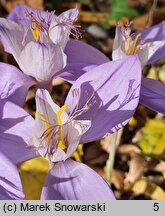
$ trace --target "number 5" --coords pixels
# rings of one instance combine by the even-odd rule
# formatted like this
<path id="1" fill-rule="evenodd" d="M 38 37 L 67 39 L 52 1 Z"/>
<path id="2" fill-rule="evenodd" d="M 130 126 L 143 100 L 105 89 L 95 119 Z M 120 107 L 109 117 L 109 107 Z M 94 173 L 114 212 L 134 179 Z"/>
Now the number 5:
<path id="1" fill-rule="evenodd" d="M 153 209 L 154 211 L 158 211 L 159 209 L 159 203 L 154 203 Z"/>

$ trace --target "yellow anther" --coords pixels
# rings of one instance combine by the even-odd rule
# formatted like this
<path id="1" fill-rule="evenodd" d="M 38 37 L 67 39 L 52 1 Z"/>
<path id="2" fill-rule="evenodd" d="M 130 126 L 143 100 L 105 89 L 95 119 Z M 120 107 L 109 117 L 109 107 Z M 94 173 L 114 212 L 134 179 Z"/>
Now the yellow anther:
<path id="1" fill-rule="evenodd" d="M 137 42 L 140 37 L 141 37 L 141 33 L 139 33 L 135 38 L 131 46 L 131 51 L 130 55 L 133 55 L 135 51 Z"/>
<path id="2" fill-rule="evenodd" d="M 50 129 L 50 125 L 46 116 L 38 112 L 36 112 L 36 116 L 37 115 L 44 121 L 45 125 L 45 126 L 44 130 L 47 131 Z M 47 136 L 46 137 L 46 141 L 48 145 L 50 141 L 49 137 L 50 138 L 49 132 Z"/>
<path id="3" fill-rule="evenodd" d="M 41 37 L 40 29 L 38 25 L 36 25 L 36 26 L 33 30 L 32 25 L 30 25 L 30 29 L 35 40 L 38 41 L 39 41 L 39 40 Z"/>
<path id="4" fill-rule="evenodd" d="M 63 105 L 65 106 L 62 106 L 60 110 L 58 111 L 57 116 L 57 121 L 59 126 L 62 126 L 62 122 L 61 117 L 62 113 L 67 109 L 67 105 Z M 60 140 L 58 146 L 60 148 L 63 150 L 66 148 L 65 141 L 64 143 L 64 138 L 63 134 L 62 127 L 60 127 Z"/>

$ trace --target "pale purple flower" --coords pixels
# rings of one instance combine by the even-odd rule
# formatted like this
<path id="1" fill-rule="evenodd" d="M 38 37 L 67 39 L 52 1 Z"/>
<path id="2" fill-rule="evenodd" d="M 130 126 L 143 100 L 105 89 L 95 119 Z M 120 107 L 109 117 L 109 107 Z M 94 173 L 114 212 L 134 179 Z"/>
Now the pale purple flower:
<path id="1" fill-rule="evenodd" d="M 80 41 L 71 39 L 68 37 L 72 34 L 78 37 L 79 33 L 77 29 L 77 25 L 74 24 L 74 20 L 76 19 L 78 12 L 77 8 L 69 10 L 56 17 L 53 13 L 38 11 L 23 5 L 19 5 L 9 14 L 8 19 L 0 18 L 0 37 L 5 50 L 13 55 L 22 71 L 27 75 L 33 78 L 38 87 L 45 88 L 51 91 L 51 82 L 54 77 L 60 77 L 72 83 L 81 75 L 87 71 L 88 67 L 93 67 L 109 61 L 106 56 L 96 49 Z"/>
<path id="2" fill-rule="evenodd" d="M 78 14 L 79 13 L 77 8 L 71 9 L 64 12 L 59 15 L 60 16 L 55 15 L 55 12 L 46 12 L 34 9 L 24 5 L 20 5 L 18 4 L 10 13 L 7 18 L 8 19 L 14 21 L 25 28 L 26 32 L 25 36 L 25 40 L 28 33 L 32 34 L 35 40 L 38 41 L 45 43 L 49 41 L 59 45 L 64 49 L 67 43 L 70 38 L 70 34 L 77 38 L 81 37 L 81 34 L 79 30 L 80 26 L 75 24 Z"/>
<path id="3" fill-rule="evenodd" d="M 88 130 L 91 125 L 90 120 L 78 120 L 74 119 L 74 112 L 71 116 L 66 113 L 67 105 L 65 105 L 61 108 L 54 103 L 49 94 L 47 90 L 38 90 L 36 97 L 36 113 L 35 122 L 34 135 L 30 143 L 36 148 L 40 155 L 53 162 L 63 161 L 72 156 L 78 145 L 83 134 Z"/>
<path id="4" fill-rule="evenodd" d="M 25 74 L 34 78 L 35 78 L 36 82 L 46 85 L 46 83 L 50 83 L 51 80 L 55 73 L 59 72 L 61 70 L 65 67 L 66 63 L 66 56 L 63 52 L 60 46 L 49 42 L 49 43 L 45 44 L 43 43 L 37 42 L 31 38 L 29 34 L 25 37 L 27 37 L 27 43 L 24 45 L 22 42 L 25 32 L 24 28 L 15 23 L 15 22 L 7 20 L 3 18 L 0 18 L 0 35 L 3 43 L 7 46 L 17 62 L 20 68 Z"/>
<path id="5" fill-rule="evenodd" d="M 143 68 L 146 64 L 149 64 L 165 56 L 165 23 L 163 22 L 157 25 L 130 35 L 131 31 L 131 25 L 129 22 L 125 27 L 121 26 L 123 25 L 117 24 L 116 31 L 116 36 L 115 36 L 113 49 L 112 56 L 113 60 L 121 59 L 125 56 L 132 55 L 138 55 L 141 62 Z"/>
<path id="6" fill-rule="evenodd" d="M 37 111 L 35 121 L 21 108 L 9 101 L 1 104 L 1 123 L 0 138 L 5 145 L 0 145 L 0 151 L 15 163 L 21 162 L 40 155 L 49 160 L 53 165 L 47 177 L 42 190 L 41 199 L 114 199 L 114 196 L 109 187 L 97 174 L 85 165 L 73 161 L 69 158 L 75 150 L 79 143 L 84 143 L 99 139 L 105 136 L 109 133 L 113 133 L 127 123 L 134 113 L 139 100 L 141 76 L 141 66 L 137 56 L 133 56 L 114 62 L 109 62 L 92 69 L 77 80 L 72 87 L 65 101 L 65 105 L 61 108 L 54 104 L 47 90 L 38 89 L 36 96 Z M 15 91 L 11 91 L 12 101 L 18 96 Z M 14 106 L 14 117 L 10 110 L 13 110 L 12 106 Z"/>
<path id="7" fill-rule="evenodd" d="M 116 34 L 114 43 L 112 56 L 113 60 L 120 59 L 127 55 L 135 55 L 137 54 L 141 62 L 142 68 L 146 65 L 152 63 L 161 58 L 165 56 L 165 21 L 159 24 L 149 28 L 147 28 L 131 35 L 130 36 L 131 30 L 131 24 L 129 24 L 125 27 L 123 27 L 119 24 L 117 25 L 116 30 Z M 141 103 L 145 106 L 149 107 L 151 109 L 161 113 L 165 114 L 165 107 L 164 103 L 165 97 L 165 84 L 158 81 L 146 78 L 142 78 L 140 103 Z"/>

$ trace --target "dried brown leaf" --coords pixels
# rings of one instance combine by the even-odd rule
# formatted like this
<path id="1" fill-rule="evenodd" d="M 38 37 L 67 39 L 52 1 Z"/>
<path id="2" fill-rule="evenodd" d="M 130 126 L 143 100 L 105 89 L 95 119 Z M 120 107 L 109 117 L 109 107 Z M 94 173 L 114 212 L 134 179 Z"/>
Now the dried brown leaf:
<path id="1" fill-rule="evenodd" d="M 129 171 L 126 175 L 126 177 L 124 181 L 126 183 L 131 183 L 131 184 L 135 182 L 135 181 L 139 179 L 143 176 L 144 172 L 146 169 L 146 162 L 142 155 L 138 154 L 134 152 L 132 152 L 131 155 L 131 159 L 129 163 Z"/>

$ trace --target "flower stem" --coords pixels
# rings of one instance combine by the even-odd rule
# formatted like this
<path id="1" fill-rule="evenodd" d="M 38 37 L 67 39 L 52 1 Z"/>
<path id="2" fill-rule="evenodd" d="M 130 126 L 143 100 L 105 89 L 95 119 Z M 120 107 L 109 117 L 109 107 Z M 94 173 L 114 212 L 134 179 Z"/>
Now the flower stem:
<path id="1" fill-rule="evenodd" d="M 116 150 L 116 146 L 117 140 L 118 132 L 115 132 L 112 136 L 112 141 L 111 139 L 110 146 L 109 157 L 106 163 L 106 178 L 108 183 L 111 184 L 111 177 L 114 164 Z"/>

